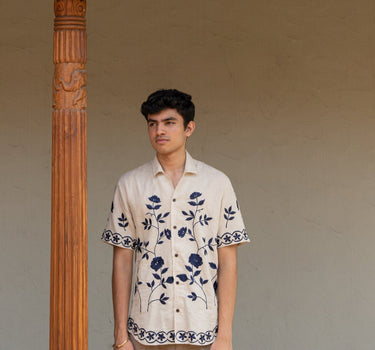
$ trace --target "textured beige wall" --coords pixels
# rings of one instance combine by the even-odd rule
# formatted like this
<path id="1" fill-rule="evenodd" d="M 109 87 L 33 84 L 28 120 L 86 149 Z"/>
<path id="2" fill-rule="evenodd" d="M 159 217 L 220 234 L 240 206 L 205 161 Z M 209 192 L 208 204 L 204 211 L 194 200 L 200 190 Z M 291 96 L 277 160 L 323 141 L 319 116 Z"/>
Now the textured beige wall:
<path id="1" fill-rule="evenodd" d="M 197 107 L 197 128 L 188 148 L 192 155 L 226 172 L 232 178 L 253 243 L 239 249 L 240 274 L 234 344 L 235 350 L 374 350 L 373 332 L 375 325 L 375 195 L 375 141 L 373 136 L 375 125 L 375 5 L 371 0 L 349 1 L 219 1 L 107 1 L 89 0 L 88 5 L 88 106 L 89 332 L 91 350 L 107 349 L 111 341 L 113 327 L 110 289 L 111 249 L 99 242 L 115 184 L 120 174 L 151 158 L 153 153 L 148 143 L 144 121 L 138 110 L 143 99 L 156 88 L 174 87 L 191 92 Z M 48 347 L 51 114 L 52 42 L 53 2 L 33 1 L 0 4 L 0 79 L 1 229 L 0 348 L 44 349 Z"/>

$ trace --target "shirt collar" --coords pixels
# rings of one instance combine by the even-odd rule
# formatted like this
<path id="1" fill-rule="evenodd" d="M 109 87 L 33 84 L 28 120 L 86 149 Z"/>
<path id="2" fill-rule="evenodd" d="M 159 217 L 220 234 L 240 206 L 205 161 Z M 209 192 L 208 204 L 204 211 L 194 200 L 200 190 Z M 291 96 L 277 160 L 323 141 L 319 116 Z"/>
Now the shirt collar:
<path id="1" fill-rule="evenodd" d="M 195 158 L 194 160 L 186 150 L 186 156 L 184 174 L 190 173 L 193 174 L 197 174 L 197 170 Z M 153 161 L 152 160 L 152 165 L 153 175 L 155 176 L 161 173 L 164 173 L 164 171 L 156 155 Z"/>

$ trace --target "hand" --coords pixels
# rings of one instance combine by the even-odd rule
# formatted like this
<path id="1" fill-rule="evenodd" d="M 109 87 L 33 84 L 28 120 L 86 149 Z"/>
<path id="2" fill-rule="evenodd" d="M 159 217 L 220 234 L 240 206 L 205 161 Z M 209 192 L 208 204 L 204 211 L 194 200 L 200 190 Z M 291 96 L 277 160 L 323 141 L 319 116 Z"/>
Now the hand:
<path id="1" fill-rule="evenodd" d="M 127 343 L 119 349 L 117 350 L 134 350 L 134 347 L 130 339 L 129 339 Z"/>
<path id="2" fill-rule="evenodd" d="M 129 340 L 121 349 L 126 350 L 134 350 L 134 347 L 130 339 Z"/>
<path id="3" fill-rule="evenodd" d="M 232 344 L 231 340 L 227 340 L 220 338 L 216 338 L 216 339 L 212 345 L 211 344 L 210 350 L 233 350 Z"/>

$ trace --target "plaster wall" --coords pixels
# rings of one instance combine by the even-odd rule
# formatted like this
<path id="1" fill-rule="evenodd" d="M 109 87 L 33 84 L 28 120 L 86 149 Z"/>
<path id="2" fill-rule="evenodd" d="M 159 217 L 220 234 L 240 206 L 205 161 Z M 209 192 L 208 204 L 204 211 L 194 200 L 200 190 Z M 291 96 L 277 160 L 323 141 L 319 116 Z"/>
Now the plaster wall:
<path id="1" fill-rule="evenodd" d="M 192 93 L 197 109 L 197 129 L 188 144 L 191 155 L 224 171 L 231 178 L 239 199 L 252 243 L 239 248 L 239 285 L 234 331 L 234 350 L 373 350 L 375 321 L 375 233 L 375 143 L 373 135 L 375 124 L 375 37 L 374 4 L 371 0 L 347 1 L 228 1 L 100 1 L 88 1 L 88 208 L 89 270 L 89 345 L 92 350 L 107 349 L 111 343 L 113 323 L 110 286 L 111 250 L 99 241 L 112 197 L 114 185 L 120 175 L 153 157 L 139 105 L 156 88 L 173 87 Z M 1 218 L 0 349 L 40 349 L 48 346 L 50 216 L 51 108 L 53 1 L 48 7 L 44 1 L 0 3 L 0 92 Z"/>

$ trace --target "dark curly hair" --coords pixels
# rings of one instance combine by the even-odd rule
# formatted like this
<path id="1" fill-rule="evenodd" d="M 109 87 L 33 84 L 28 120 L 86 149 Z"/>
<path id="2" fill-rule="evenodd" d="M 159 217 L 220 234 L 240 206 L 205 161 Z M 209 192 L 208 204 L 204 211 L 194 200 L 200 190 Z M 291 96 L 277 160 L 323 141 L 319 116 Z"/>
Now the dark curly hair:
<path id="1" fill-rule="evenodd" d="M 179 114 L 183 117 L 184 121 L 184 128 L 186 128 L 189 122 L 194 120 L 195 112 L 195 107 L 192 101 L 191 95 L 187 94 L 175 89 L 160 89 L 149 95 L 146 101 L 142 103 L 141 108 L 141 112 L 148 121 L 148 115 L 158 113 L 168 108 L 176 109 Z"/>

